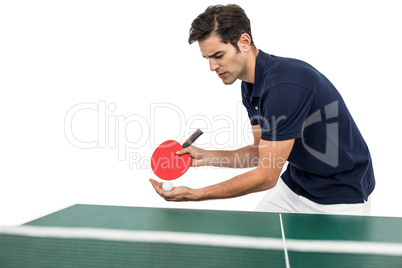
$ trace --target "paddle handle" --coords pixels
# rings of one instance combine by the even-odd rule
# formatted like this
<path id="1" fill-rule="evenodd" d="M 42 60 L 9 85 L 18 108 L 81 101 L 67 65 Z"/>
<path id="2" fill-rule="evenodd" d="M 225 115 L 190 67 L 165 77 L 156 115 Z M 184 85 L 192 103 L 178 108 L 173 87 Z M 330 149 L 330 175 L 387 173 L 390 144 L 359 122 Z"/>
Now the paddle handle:
<path id="1" fill-rule="evenodd" d="M 199 137 L 204 133 L 199 129 L 198 129 L 183 143 L 182 147 L 185 148 L 189 147 L 191 144 L 195 142 L 198 137 Z"/>

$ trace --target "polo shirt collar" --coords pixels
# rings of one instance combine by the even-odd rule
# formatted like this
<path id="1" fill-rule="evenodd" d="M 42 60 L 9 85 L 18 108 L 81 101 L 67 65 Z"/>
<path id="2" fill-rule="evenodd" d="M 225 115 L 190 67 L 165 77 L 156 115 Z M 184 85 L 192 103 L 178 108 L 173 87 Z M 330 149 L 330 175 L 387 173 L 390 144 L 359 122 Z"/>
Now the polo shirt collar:
<path id="1" fill-rule="evenodd" d="M 251 99 L 261 97 L 263 91 L 264 75 L 264 71 L 266 67 L 266 66 L 270 59 L 270 55 L 266 53 L 265 53 L 261 50 L 260 49 L 256 59 L 255 72 L 254 84 L 252 87 Z"/>

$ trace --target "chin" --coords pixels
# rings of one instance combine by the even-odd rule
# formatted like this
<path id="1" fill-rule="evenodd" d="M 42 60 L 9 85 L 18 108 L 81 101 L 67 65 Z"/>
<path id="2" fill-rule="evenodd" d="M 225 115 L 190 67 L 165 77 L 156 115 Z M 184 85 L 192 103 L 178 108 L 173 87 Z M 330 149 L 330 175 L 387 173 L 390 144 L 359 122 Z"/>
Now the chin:
<path id="1" fill-rule="evenodd" d="M 231 80 L 223 80 L 222 78 L 222 82 L 226 85 L 231 85 L 235 82 L 236 82 L 237 79 Z"/>

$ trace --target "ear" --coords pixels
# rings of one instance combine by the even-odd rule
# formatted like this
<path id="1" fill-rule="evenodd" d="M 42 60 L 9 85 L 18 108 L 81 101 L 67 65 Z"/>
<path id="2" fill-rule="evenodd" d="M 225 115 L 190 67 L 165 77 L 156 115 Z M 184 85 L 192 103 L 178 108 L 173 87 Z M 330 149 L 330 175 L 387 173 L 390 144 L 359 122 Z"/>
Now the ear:
<path id="1" fill-rule="evenodd" d="M 245 52 L 249 51 L 251 47 L 251 38 L 247 33 L 243 33 L 240 37 L 238 42 L 238 46 L 240 50 L 240 51 Z"/>

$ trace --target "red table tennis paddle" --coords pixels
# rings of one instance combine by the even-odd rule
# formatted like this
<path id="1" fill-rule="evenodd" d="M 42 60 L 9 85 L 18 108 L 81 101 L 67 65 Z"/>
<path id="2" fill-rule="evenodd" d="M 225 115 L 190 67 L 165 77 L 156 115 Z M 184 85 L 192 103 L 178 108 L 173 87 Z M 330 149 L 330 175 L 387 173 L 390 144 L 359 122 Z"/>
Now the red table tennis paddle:
<path id="1" fill-rule="evenodd" d="M 178 155 L 177 156 L 176 152 L 182 149 L 190 146 L 197 138 L 204 133 L 199 129 L 198 129 L 181 145 L 177 142 L 173 140 L 168 140 L 159 145 L 155 150 L 151 158 L 151 167 L 155 174 L 160 178 L 166 180 L 173 180 L 181 176 L 188 170 L 191 165 L 192 160 L 190 154 Z"/>

